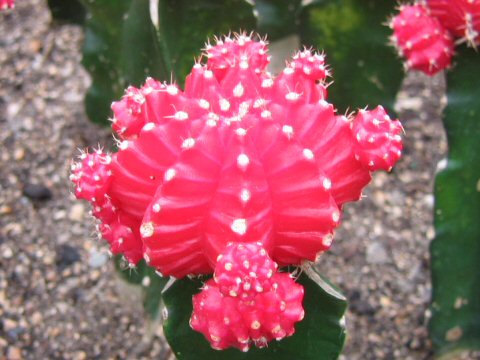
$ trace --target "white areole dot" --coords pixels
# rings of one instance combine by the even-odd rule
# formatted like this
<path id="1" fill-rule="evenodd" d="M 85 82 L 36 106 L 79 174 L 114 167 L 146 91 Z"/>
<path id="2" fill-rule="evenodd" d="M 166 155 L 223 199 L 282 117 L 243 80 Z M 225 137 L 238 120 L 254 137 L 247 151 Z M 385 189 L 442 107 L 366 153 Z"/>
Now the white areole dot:
<path id="1" fill-rule="evenodd" d="M 213 72 L 209 70 L 206 70 L 204 74 L 204 77 L 208 79 L 213 78 Z"/>
<path id="2" fill-rule="evenodd" d="M 237 234 L 242 235 L 244 235 L 247 231 L 247 220 L 242 218 L 238 218 L 233 221 L 231 225 L 231 230 Z"/>
<path id="3" fill-rule="evenodd" d="M 168 85 L 166 89 L 168 93 L 168 94 L 173 95 L 177 95 L 179 91 L 179 89 L 174 85 L 169 85 L 169 87 Z"/>
<path id="4" fill-rule="evenodd" d="M 322 240 L 323 245 L 327 247 L 330 247 L 333 241 L 333 237 L 332 234 L 329 234 L 325 236 Z"/>
<path id="5" fill-rule="evenodd" d="M 235 129 L 237 130 L 235 131 L 238 136 L 242 136 L 242 137 L 246 135 L 247 133 L 247 131 L 243 128 L 237 128 L 239 129 Z"/>
<path id="6" fill-rule="evenodd" d="M 240 169 L 245 170 L 249 164 L 250 162 L 250 161 L 249 157 L 245 154 L 239 154 L 237 158 L 237 164 Z"/>
<path id="7" fill-rule="evenodd" d="M 122 150 L 126 150 L 129 146 L 129 142 L 126 140 L 125 140 L 121 142 L 119 146 L 119 149 Z"/>
<path id="8" fill-rule="evenodd" d="M 154 234 L 154 227 L 153 222 L 146 222 L 141 225 L 140 230 L 141 235 L 145 238 L 150 237 Z"/>
<path id="9" fill-rule="evenodd" d="M 176 170 L 172 168 L 170 168 L 165 172 L 164 179 L 165 181 L 169 181 L 173 179 L 176 175 Z"/>
<path id="10" fill-rule="evenodd" d="M 324 188 L 327 190 L 331 189 L 332 184 L 330 179 L 328 178 L 324 178 L 324 179 L 322 183 Z"/>
<path id="11" fill-rule="evenodd" d="M 146 131 L 150 131 L 154 129 L 156 125 L 155 124 L 155 123 L 150 122 L 148 123 L 143 126 L 143 130 Z"/>
<path id="12" fill-rule="evenodd" d="M 160 212 L 161 208 L 161 205 L 157 203 L 155 203 L 152 207 L 153 212 L 157 213 Z"/>
<path id="13" fill-rule="evenodd" d="M 303 155 L 306 159 L 311 160 L 315 159 L 314 158 L 314 154 L 311 149 L 305 148 L 303 151 Z"/>
<path id="14" fill-rule="evenodd" d="M 209 109 L 210 105 L 210 103 L 206 100 L 204 99 L 200 99 L 199 102 L 199 106 L 204 109 Z"/>
<path id="15" fill-rule="evenodd" d="M 264 88 L 267 88 L 272 87 L 274 82 L 273 83 L 273 79 L 267 78 L 269 79 L 265 79 L 262 81 L 262 85 L 260 85 Z"/>
<path id="16" fill-rule="evenodd" d="M 298 100 L 300 98 L 301 94 L 294 92 L 290 92 L 286 94 L 285 97 L 288 100 L 295 101 L 293 100 Z"/>
<path id="17" fill-rule="evenodd" d="M 334 222 L 338 222 L 340 218 L 340 213 L 338 211 L 334 211 L 332 215 L 332 218 Z"/>
<path id="18" fill-rule="evenodd" d="M 233 90 L 233 95 L 236 97 L 242 97 L 244 94 L 244 88 L 242 84 L 240 83 L 238 83 Z"/>
<path id="19" fill-rule="evenodd" d="M 175 120 L 182 121 L 187 120 L 188 118 L 188 113 L 187 113 L 184 111 L 177 111 L 174 116 Z"/>
<path id="20" fill-rule="evenodd" d="M 247 189 L 242 189 L 240 193 L 240 197 L 241 201 L 245 203 L 249 201 L 251 197 L 251 192 Z"/>
<path id="21" fill-rule="evenodd" d="M 294 130 L 292 126 L 288 125 L 283 125 L 282 130 L 283 133 L 289 138 L 291 138 L 293 136 L 294 132 Z"/>
<path id="22" fill-rule="evenodd" d="M 228 111 L 230 108 L 230 103 L 229 101 L 225 99 L 221 99 L 219 102 L 220 106 L 220 109 L 223 111 Z"/>
<path id="23" fill-rule="evenodd" d="M 264 118 L 270 118 L 271 116 L 271 112 L 268 110 L 263 110 L 261 114 L 261 117 Z"/>
<path id="24" fill-rule="evenodd" d="M 265 99 L 261 98 L 257 98 L 259 99 L 256 99 L 253 105 L 254 108 L 258 108 L 262 106 L 265 106 L 266 104 L 266 103 Z"/>
<path id="25" fill-rule="evenodd" d="M 195 145 L 195 139 L 192 138 L 188 138 L 183 141 L 181 146 L 183 150 L 190 149 Z"/>

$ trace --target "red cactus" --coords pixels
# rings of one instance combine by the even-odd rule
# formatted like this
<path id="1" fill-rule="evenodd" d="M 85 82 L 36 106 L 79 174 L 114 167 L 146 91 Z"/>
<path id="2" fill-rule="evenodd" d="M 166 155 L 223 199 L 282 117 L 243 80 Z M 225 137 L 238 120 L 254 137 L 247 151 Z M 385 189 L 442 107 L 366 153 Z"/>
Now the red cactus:
<path id="1" fill-rule="evenodd" d="M 476 45 L 480 44 L 480 0 L 427 0 L 427 4 L 431 11 L 431 14 L 439 19 L 443 26 L 450 31 L 457 37 L 465 40 L 472 44 Z"/>
<path id="2" fill-rule="evenodd" d="M 15 0 L 0 0 L 0 10 L 10 9 L 14 8 L 15 4 Z"/>
<path id="3" fill-rule="evenodd" d="M 371 111 L 361 110 L 351 124 L 353 133 L 357 141 L 355 148 L 356 156 L 363 165 L 372 170 L 378 170 L 380 169 L 390 171 L 395 163 L 399 160 L 403 146 L 402 143 L 401 133 L 403 129 L 401 123 L 397 120 L 392 121 L 381 106 Z"/>
<path id="4" fill-rule="evenodd" d="M 304 289 L 291 278 L 290 274 L 276 272 L 276 264 L 270 259 L 260 243 L 242 244 L 228 244 L 222 259 L 216 265 L 214 279 L 207 282 L 202 291 L 193 297 L 193 312 L 190 322 L 191 327 L 195 330 L 201 332 L 211 344 L 214 349 L 224 349 L 230 347 L 235 347 L 247 352 L 252 343 L 258 347 L 265 347 L 268 341 L 275 339 L 280 340 L 295 333 L 294 324 L 304 318 L 304 312 L 302 304 Z M 234 286 L 238 291 L 232 289 L 232 280 L 234 280 Z M 251 287 L 253 279 L 257 285 Z"/>
<path id="5" fill-rule="evenodd" d="M 401 56 L 406 58 L 406 67 L 416 69 L 422 71 L 427 74 L 432 75 L 450 66 L 453 53 L 454 44 L 451 36 L 447 30 L 443 27 L 439 20 L 431 16 L 427 8 L 416 3 L 415 5 L 401 6 L 399 14 L 392 19 L 391 26 L 394 32 L 392 39 L 399 51 Z"/>
<path id="6" fill-rule="evenodd" d="M 148 263 L 164 274 L 182 277 L 188 274 L 211 273 L 220 254 L 230 242 L 253 243 L 260 242 L 274 261 L 282 265 L 299 264 L 304 260 L 315 260 L 318 253 L 327 250 L 331 244 L 335 227 L 339 224 L 341 207 L 345 202 L 359 199 L 363 188 L 370 180 L 370 171 L 386 166 L 365 167 L 362 162 L 367 149 L 374 156 L 397 152 L 400 143 L 381 140 L 377 150 L 362 148 L 356 140 L 357 128 L 351 129 L 351 120 L 344 116 L 336 115 L 334 107 L 326 101 L 325 78 L 328 74 L 323 57 L 308 50 L 296 54 L 283 72 L 275 78 L 264 69 L 269 61 L 265 42 L 257 42 L 247 35 L 238 35 L 235 39 L 225 38 L 206 48 L 207 65 L 196 64 L 186 80 L 185 92 L 172 84 L 162 84 L 150 78 L 140 90 L 130 87 L 122 100 L 112 106 L 114 113 L 114 130 L 120 135 L 119 151 L 111 156 L 109 182 L 102 191 L 108 201 L 93 212 L 106 226 L 101 229 L 116 251 L 122 252 L 115 239 L 121 232 L 125 243 L 126 237 L 122 225 L 130 229 L 128 240 L 129 259 L 135 262 L 142 253 Z M 369 131 L 379 131 L 395 139 L 399 129 L 383 116 L 384 125 L 377 129 L 365 128 Z M 398 157 L 392 156 L 388 163 L 390 168 Z"/>

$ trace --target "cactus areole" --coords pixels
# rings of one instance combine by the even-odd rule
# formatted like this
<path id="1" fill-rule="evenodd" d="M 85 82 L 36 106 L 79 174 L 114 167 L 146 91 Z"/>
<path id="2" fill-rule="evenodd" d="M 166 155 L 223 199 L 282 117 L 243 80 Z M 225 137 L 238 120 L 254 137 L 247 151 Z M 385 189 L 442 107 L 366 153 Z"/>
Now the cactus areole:
<path id="1" fill-rule="evenodd" d="M 371 111 L 361 109 L 356 116 L 339 115 L 327 99 L 327 78 L 330 74 L 323 55 L 306 49 L 295 54 L 280 74 L 274 76 L 265 70 L 269 60 L 266 42 L 245 34 L 220 39 L 205 48 L 206 63 L 196 62 L 186 80 L 185 89 L 149 78 L 141 88 L 129 87 L 121 100 L 113 103 L 113 128 L 119 138 L 117 152 L 108 155 L 100 150 L 82 153 L 78 162 L 72 164 L 72 179 L 77 197 L 90 201 L 102 235 L 110 244 L 113 253 L 122 254 L 134 266 L 141 258 L 164 275 L 182 279 L 187 275 L 210 274 L 215 271 L 215 276 L 195 298 L 191 326 L 204 334 L 216 350 L 231 347 L 247 350 L 252 343 L 261 347 L 269 341 L 294 334 L 294 323 L 303 318 L 303 289 L 287 274 L 277 272 L 278 266 L 295 265 L 314 260 L 331 246 L 335 228 L 339 225 L 343 203 L 360 199 L 363 189 L 371 179 L 371 172 L 382 169 L 389 171 L 402 154 L 401 123 L 389 117 L 381 106 Z"/>

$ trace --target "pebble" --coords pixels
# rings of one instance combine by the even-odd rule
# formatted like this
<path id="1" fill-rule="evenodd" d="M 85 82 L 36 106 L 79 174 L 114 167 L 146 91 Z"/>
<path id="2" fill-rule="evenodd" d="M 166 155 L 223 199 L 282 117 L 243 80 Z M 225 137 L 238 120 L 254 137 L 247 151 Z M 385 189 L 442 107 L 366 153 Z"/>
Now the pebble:
<path id="1" fill-rule="evenodd" d="M 49 200 L 52 198 L 52 194 L 51 190 L 47 187 L 43 185 L 39 184 L 26 184 L 23 189 L 23 194 L 27 197 L 32 200 L 44 201 Z"/>
<path id="2" fill-rule="evenodd" d="M 383 264 L 388 262 L 389 261 L 389 257 L 385 248 L 381 243 L 377 242 L 373 242 L 368 245 L 366 253 L 366 259 L 367 263 L 372 264 Z"/>
<path id="3" fill-rule="evenodd" d="M 20 348 L 14 346 L 10 346 L 7 351 L 7 360 L 21 360 L 23 359 L 22 354 L 22 352 Z"/>
<path id="4" fill-rule="evenodd" d="M 25 150 L 22 148 L 16 148 L 14 152 L 14 159 L 17 161 L 23 160 L 25 156 Z"/>
<path id="5" fill-rule="evenodd" d="M 13 211 L 12 207 L 7 205 L 1 205 L 0 208 L 0 215 L 7 215 L 12 213 Z"/>
<path id="6" fill-rule="evenodd" d="M 76 262 L 80 261 L 81 257 L 79 252 L 77 248 L 68 244 L 63 244 L 65 245 L 58 246 L 56 250 L 56 259 L 55 264 L 61 269 L 63 269 L 70 266 Z"/>
<path id="7" fill-rule="evenodd" d="M 92 250 L 90 254 L 89 261 L 89 266 L 93 268 L 96 268 L 101 267 L 105 265 L 109 258 L 104 252 L 101 252 L 96 250 Z"/>
<path id="8" fill-rule="evenodd" d="M 69 219 L 76 222 L 81 222 L 84 220 L 85 210 L 85 206 L 81 203 L 75 203 L 70 209 L 68 216 Z"/>

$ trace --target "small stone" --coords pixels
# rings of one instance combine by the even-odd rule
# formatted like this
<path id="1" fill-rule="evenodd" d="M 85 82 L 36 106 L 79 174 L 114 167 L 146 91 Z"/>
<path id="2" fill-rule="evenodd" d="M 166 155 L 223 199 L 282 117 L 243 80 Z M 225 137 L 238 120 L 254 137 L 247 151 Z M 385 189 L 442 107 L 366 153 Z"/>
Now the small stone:
<path id="1" fill-rule="evenodd" d="M 23 191 L 23 195 L 33 200 L 37 200 L 42 201 L 48 200 L 52 198 L 52 193 L 50 189 L 43 185 L 39 184 L 27 184 L 26 186 L 25 184 Z"/>
<path id="2" fill-rule="evenodd" d="M 13 346 L 10 346 L 7 351 L 7 356 L 5 357 L 9 360 L 21 360 L 23 359 L 21 349 L 17 347 Z"/>
<path id="3" fill-rule="evenodd" d="M 33 325 L 38 325 L 42 322 L 43 318 L 40 312 L 39 311 L 35 311 L 37 312 L 33 313 L 30 319 Z"/>
<path id="4" fill-rule="evenodd" d="M 95 268 L 101 267 L 106 264 L 107 260 L 108 262 L 108 257 L 105 253 L 94 250 L 90 253 L 89 264 L 89 266 Z"/>
<path id="5" fill-rule="evenodd" d="M 56 255 L 56 265 L 61 269 L 63 269 L 71 265 L 76 262 L 80 261 L 81 257 L 79 251 L 74 247 L 70 245 L 66 244 L 58 247 L 57 246 Z"/>
<path id="6" fill-rule="evenodd" d="M 389 261 L 389 257 L 384 247 L 381 243 L 377 242 L 372 242 L 374 243 L 369 244 L 367 248 L 366 255 L 366 261 L 371 264 L 383 264 Z"/>
<path id="7" fill-rule="evenodd" d="M 14 159 L 18 161 L 23 160 L 25 156 L 25 150 L 22 148 L 17 148 L 19 149 L 15 149 L 14 154 Z"/>
<path id="8" fill-rule="evenodd" d="M 1 206 L 0 207 L 0 215 L 7 215 L 12 213 L 13 211 L 12 207 L 11 207 L 7 205 L 3 205 Z"/>
<path id="9" fill-rule="evenodd" d="M 9 247 L 5 247 L 5 248 L 2 252 L 2 258 L 5 259 L 11 259 L 13 256 L 13 250 Z"/>
<path id="10" fill-rule="evenodd" d="M 71 207 L 69 212 L 68 217 L 70 220 L 78 222 L 82 222 L 84 218 L 85 212 L 85 208 L 83 204 L 81 203 L 76 203 Z"/>

